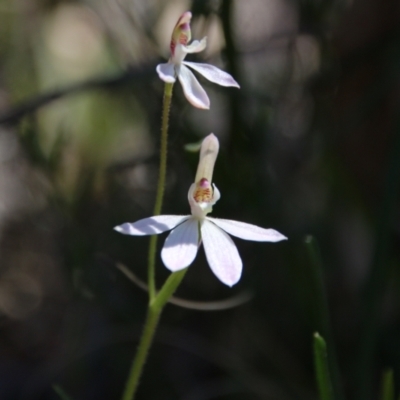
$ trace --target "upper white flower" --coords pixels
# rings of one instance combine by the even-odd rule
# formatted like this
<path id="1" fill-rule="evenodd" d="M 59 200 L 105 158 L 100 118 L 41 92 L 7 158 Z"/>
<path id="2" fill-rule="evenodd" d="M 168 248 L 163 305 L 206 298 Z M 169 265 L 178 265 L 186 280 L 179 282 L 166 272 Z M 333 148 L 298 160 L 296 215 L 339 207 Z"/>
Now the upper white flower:
<path id="1" fill-rule="evenodd" d="M 190 187 L 188 194 L 188 198 L 191 209 L 191 215 L 187 216 L 163 215 L 142 219 L 134 223 L 125 223 L 114 228 L 120 233 L 139 236 L 159 234 L 168 230 L 172 230 L 165 242 L 161 255 L 163 262 L 168 269 L 174 272 L 188 267 L 195 259 L 199 246 L 203 242 L 207 260 L 211 269 L 220 281 L 229 286 L 233 285 L 239 281 L 242 271 L 242 261 L 234 243 L 228 234 L 247 240 L 263 242 L 278 242 L 287 238 L 275 230 L 262 228 L 251 224 L 230 220 L 206 217 L 212 211 L 212 207 L 220 198 L 220 193 L 215 185 L 211 186 L 212 173 L 219 146 L 218 139 L 211 134 L 204 139 L 201 147 L 200 160 L 195 181 Z"/>
<path id="2" fill-rule="evenodd" d="M 183 61 L 188 53 L 195 53 L 203 51 L 206 46 L 206 37 L 199 41 L 195 40 L 189 45 L 191 35 L 190 22 L 193 15 L 189 11 L 182 14 L 175 27 L 172 35 L 170 44 L 171 56 L 168 63 L 159 64 L 156 69 L 159 76 L 162 80 L 168 83 L 173 83 L 178 78 L 183 88 L 184 93 L 187 99 L 193 106 L 204 109 L 209 109 L 210 105 L 210 101 L 206 93 L 194 75 L 187 66 L 193 69 L 203 75 L 207 79 L 222 86 L 231 86 L 239 88 L 238 84 L 231 75 L 210 64 Z"/>

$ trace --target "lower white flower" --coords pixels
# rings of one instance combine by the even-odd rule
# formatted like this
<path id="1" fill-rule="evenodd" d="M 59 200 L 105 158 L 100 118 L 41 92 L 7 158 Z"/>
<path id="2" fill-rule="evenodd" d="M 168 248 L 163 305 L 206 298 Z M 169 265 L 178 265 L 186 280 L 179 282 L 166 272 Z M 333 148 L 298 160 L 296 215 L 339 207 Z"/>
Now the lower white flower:
<path id="1" fill-rule="evenodd" d="M 273 229 L 266 229 L 247 223 L 231 220 L 212 218 L 206 215 L 212 211 L 212 207 L 220 198 L 220 193 L 216 186 L 211 184 L 205 176 L 211 179 L 215 159 L 218 152 L 218 139 L 211 133 L 203 142 L 200 156 L 200 160 L 196 176 L 196 182 L 191 185 L 188 194 L 188 198 L 191 209 L 191 216 L 162 215 L 145 218 L 133 223 L 125 223 L 114 228 L 118 232 L 125 234 L 138 236 L 159 234 L 167 231 L 172 230 L 166 240 L 161 253 L 162 261 L 168 269 L 174 272 L 188 267 L 195 259 L 199 246 L 203 242 L 207 260 L 211 269 L 220 281 L 229 286 L 233 285 L 239 281 L 242 271 L 242 261 L 235 244 L 228 234 L 247 240 L 262 242 L 276 242 L 287 239 L 284 235 Z"/>

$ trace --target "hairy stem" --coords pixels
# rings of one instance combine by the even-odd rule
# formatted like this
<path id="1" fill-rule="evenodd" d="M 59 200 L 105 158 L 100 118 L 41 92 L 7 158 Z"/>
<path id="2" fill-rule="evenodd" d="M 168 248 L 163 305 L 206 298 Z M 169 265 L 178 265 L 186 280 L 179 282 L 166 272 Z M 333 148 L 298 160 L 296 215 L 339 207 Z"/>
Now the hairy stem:
<path id="1" fill-rule="evenodd" d="M 147 359 L 149 350 L 151 346 L 160 316 L 164 306 L 172 295 L 183 278 L 186 271 L 181 271 L 171 274 L 163 286 L 159 294 L 156 293 L 155 276 L 155 266 L 157 243 L 157 236 L 153 235 L 150 239 L 148 258 L 148 277 L 149 301 L 147 315 L 145 323 L 136 354 L 133 360 L 131 368 L 123 395 L 121 400 L 133 400 L 137 389 L 144 365 Z M 161 140 L 159 174 L 156 198 L 153 215 L 160 215 L 162 208 L 166 178 L 167 162 L 168 126 L 173 87 L 173 83 L 166 83 L 164 93 L 162 116 Z"/>
<path id="2" fill-rule="evenodd" d="M 155 297 L 153 301 L 149 304 L 147 316 L 142 334 L 136 355 L 133 361 L 122 400 L 132 400 L 136 392 L 143 369 L 145 363 L 148 355 L 162 310 L 179 285 L 186 274 L 187 268 L 185 269 L 171 274 L 164 284 L 159 293 Z"/>
<path id="3" fill-rule="evenodd" d="M 161 138 L 160 157 L 159 174 L 156 198 L 153 215 L 160 215 L 162 208 L 166 177 L 167 161 L 168 126 L 173 87 L 173 83 L 166 83 L 164 93 L 162 117 Z M 148 259 L 148 277 L 149 297 L 150 303 L 155 297 L 156 292 L 155 279 L 155 263 L 157 243 L 157 235 L 153 235 L 150 239 Z"/>

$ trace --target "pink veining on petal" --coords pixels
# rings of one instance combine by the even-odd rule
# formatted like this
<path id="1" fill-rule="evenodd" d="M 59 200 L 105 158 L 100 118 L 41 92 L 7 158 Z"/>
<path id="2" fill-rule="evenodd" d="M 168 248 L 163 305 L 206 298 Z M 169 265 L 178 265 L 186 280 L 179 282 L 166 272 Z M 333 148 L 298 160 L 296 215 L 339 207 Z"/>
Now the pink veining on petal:
<path id="1" fill-rule="evenodd" d="M 176 44 L 174 40 L 172 39 L 171 38 L 170 47 L 171 55 L 174 56 L 175 52 Z"/>
<path id="2" fill-rule="evenodd" d="M 192 16 L 192 12 L 188 11 L 182 14 L 178 20 L 178 21 L 174 28 L 171 38 L 170 47 L 171 55 L 174 56 L 177 43 L 179 43 L 186 46 L 188 42 L 189 42 L 191 38 L 191 34 L 190 23 Z"/>
<path id="3" fill-rule="evenodd" d="M 186 31 L 190 30 L 190 24 L 188 22 L 181 24 L 180 27 L 183 31 L 187 30 Z"/>
<path id="4" fill-rule="evenodd" d="M 180 16 L 175 27 L 175 28 L 179 26 L 179 25 L 186 24 L 190 23 L 190 21 L 192 17 L 192 13 L 190 11 L 186 11 Z"/>

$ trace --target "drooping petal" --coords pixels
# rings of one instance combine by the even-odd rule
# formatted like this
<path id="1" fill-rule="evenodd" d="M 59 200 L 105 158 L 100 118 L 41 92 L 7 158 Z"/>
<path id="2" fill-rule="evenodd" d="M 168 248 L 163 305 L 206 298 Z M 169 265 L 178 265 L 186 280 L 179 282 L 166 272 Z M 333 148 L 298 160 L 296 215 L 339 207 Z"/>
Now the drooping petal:
<path id="1" fill-rule="evenodd" d="M 277 231 L 273 229 L 267 229 L 259 227 L 258 226 L 242 222 L 231 220 L 211 218 L 207 218 L 225 231 L 234 236 L 246 240 L 256 241 L 263 242 L 276 242 L 288 239 L 286 237 Z"/>
<path id="2" fill-rule="evenodd" d="M 229 286 L 232 286 L 238 282 L 241 276 L 242 270 L 242 261 L 238 252 L 236 246 L 228 234 L 206 219 L 203 223 L 201 229 L 202 238 L 207 260 L 211 269 L 220 281 Z"/>
<path id="3" fill-rule="evenodd" d="M 206 47 L 207 43 L 207 39 L 205 36 L 201 41 L 195 40 L 189 45 L 187 46 L 185 46 L 184 51 L 187 53 L 197 53 L 203 51 Z"/>
<path id="4" fill-rule="evenodd" d="M 161 64 L 157 64 L 156 70 L 161 80 L 162 80 L 167 83 L 173 83 L 176 81 L 175 74 L 175 68 L 173 63 L 165 63 Z"/>
<path id="5" fill-rule="evenodd" d="M 211 82 L 218 84 L 222 86 L 231 87 L 235 87 L 240 88 L 239 84 L 237 83 L 231 75 L 224 71 L 212 65 L 204 63 L 197 63 L 184 61 L 183 64 L 184 64 L 198 72 Z"/>
<path id="6" fill-rule="evenodd" d="M 125 223 L 114 228 L 117 231 L 123 234 L 140 236 L 147 235 L 152 235 L 159 234 L 166 231 L 170 230 L 180 224 L 184 221 L 190 217 L 188 216 L 162 215 L 142 219 L 137 221 L 133 223 Z"/>
<path id="7" fill-rule="evenodd" d="M 182 85 L 185 96 L 190 103 L 194 106 L 198 108 L 205 109 L 209 109 L 210 105 L 210 101 L 205 91 L 197 80 L 193 73 L 189 69 L 181 64 L 179 76 L 179 80 Z"/>
<path id="8" fill-rule="evenodd" d="M 188 220 L 171 231 L 165 242 L 164 246 L 161 252 L 161 257 L 166 267 L 173 272 L 186 268 L 192 263 L 195 258 L 197 253 L 199 240 L 198 221 L 190 218 Z"/>

